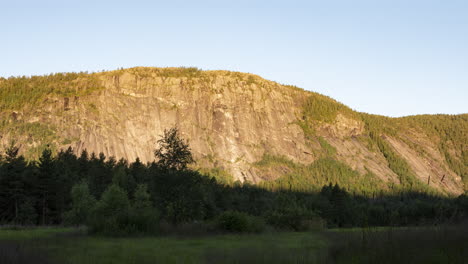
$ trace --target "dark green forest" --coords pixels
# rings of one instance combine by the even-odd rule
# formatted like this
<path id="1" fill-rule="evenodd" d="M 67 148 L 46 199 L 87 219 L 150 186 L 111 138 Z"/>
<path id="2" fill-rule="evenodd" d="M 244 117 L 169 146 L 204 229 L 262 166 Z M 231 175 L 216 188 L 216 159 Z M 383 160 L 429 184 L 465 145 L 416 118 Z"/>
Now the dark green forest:
<path id="1" fill-rule="evenodd" d="M 284 188 L 281 182 L 269 182 L 267 186 L 256 186 L 246 183 L 222 184 L 210 175 L 190 169 L 187 165 L 193 162 L 189 146 L 179 137 L 176 128 L 166 131 L 155 152 L 156 161 L 144 164 L 138 160 L 130 162 L 83 151 L 78 157 L 71 148 L 53 155 L 50 149 L 44 150 L 38 160 L 28 161 L 19 154 L 19 149 L 12 144 L 0 158 L 0 223 L 15 225 L 87 225 L 91 232 L 111 234 L 157 233 L 167 229 L 194 223 L 212 231 L 233 232 L 260 232 L 266 229 L 303 231 L 314 228 L 333 227 L 403 226 L 455 223 L 468 217 L 468 197 L 464 195 L 454 198 L 440 196 L 420 191 L 405 191 L 366 194 L 353 192 L 333 181 L 336 170 L 324 170 L 323 173 L 329 173 L 330 182 L 324 184 L 322 188 L 315 190 Z M 333 161 L 322 160 L 314 166 L 323 166 Z M 336 164 L 331 165 L 339 170 L 348 170 Z"/>

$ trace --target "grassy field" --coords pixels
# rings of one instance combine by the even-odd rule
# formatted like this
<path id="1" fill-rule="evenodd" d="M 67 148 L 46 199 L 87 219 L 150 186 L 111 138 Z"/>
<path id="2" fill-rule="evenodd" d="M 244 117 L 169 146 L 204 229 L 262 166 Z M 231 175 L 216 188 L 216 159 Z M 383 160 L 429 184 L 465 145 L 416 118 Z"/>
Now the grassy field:
<path id="1" fill-rule="evenodd" d="M 256 263 L 260 261 L 266 263 L 299 263 L 307 257 L 307 263 L 316 262 L 317 252 L 326 246 L 325 240 L 318 233 L 274 233 L 243 235 L 219 235 L 192 237 L 180 237 L 174 236 L 154 237 L 114 238 L 84 235 L 72 229 L 33 229 L 29 230 L 0 230 L 0 245 L 14 245 L 6 247 L 7 251 L 15 248 L 17 255 L 32 255 L 35 261 L 39 258 L 51 261 L 46 263 L 68 263 L 72 264 L 91 263 L 117 264 L 144 263 Z M 0 263 L 9 263 L 4 260 L 11 254 L 2 250 L 0 254 Z M 307 251 L 307 254 L 295 254 L 299 251 Z M 16 256 L 11 256 L 12 261 L 20 259 Z M 20 263 L 36 263 L 36 262 L 27 262 L 29 258 Z"/>
<path id="2" fill-rule="evenodd" d="M 463 264 L 468 263 L 468 224 L 456 226 L 428 227 L 394 228 L 378 228 L 343 230 L 335 230 L 326 233 L 327 241 L 329 241 L 329 246 L 327 249 L 327 263 L 368 263 L 391 264 L 395 263 L 448 264 Z"/>
<path id="3" fill-rule="evenodd" d="M 242 235 L 217 235 L 190 237 L 177 236 L 116 238 L 89 236 L 76 229 L 48 228 L 17 230 L 0 230 L 0 264 L 24 264 L 35 263 L 39 264 L 60 263 L 68 264 L 95 263 L 113 264 L 148 263 L 382 263 L 468 263 L 468 229 L 466 225 L 461 227 L 427 228 L 405 228 L 345 229 L 309 232 L 283 232 Z"/>

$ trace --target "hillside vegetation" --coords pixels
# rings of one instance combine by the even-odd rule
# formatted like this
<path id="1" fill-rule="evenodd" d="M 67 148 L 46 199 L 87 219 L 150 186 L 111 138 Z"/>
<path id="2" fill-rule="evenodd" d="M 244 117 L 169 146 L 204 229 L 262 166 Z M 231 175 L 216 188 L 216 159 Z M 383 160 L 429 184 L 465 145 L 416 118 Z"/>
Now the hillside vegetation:
<path id="1" fill-rule="evenodd" d="M 59 73 L 42 76 L 36 76 L 28 77 L 24 76 L 20 77 L 11 77 L 7 79 L 0 79 L 0 111 L 5 110 L 20 110 L 27 106 L 34 106 L 49 95 L 54 95 L 66 97 L 75 96 L 81 96 L 89 94 L 94 91 L 102 88 L 102 86 L 97 78 L 92 74 L 83 72 L 79 73 Z"/>

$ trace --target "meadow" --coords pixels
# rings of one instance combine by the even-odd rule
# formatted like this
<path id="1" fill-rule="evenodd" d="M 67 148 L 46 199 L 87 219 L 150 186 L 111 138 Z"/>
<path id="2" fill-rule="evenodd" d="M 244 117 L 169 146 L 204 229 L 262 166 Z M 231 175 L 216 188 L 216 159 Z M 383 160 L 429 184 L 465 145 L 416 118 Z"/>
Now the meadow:
<path id="1" fill-rule="evenodd" d="M 0 263 L 11 264 L 27 264 L 31 263 L 46 264 L 60 263 L 69 264 L 87 263 L 120 264 L 143 263 L 455 263 L 465 263 L 468 259 L 468 225 L 459 226 L 395 228 L 388 227 L 380 228 L 333 229 L 320 231 L 300 232 L 267 232 L 260 234 L 205 234 L 193 236 L 171 235 L 144 237 L 111 237 L 88 235 L 84 229 L 62 228 L 42 228 L 18 229 L 4 228 L 0 230 Z"/>
<path id="2" fill-rule="evenodd" d="M 138 263 L 250 263 L 261 261 L 268 262 L 273 261 L 279 249 L 284 252 L 292 252 L 306 248 L 310 253 L 310 257 L 315 257 L 314 253 L 325 246 L 325 241 L 318 234 L 306 233 L 295 233 L 233 234 L 193 236 L 127 237 L 115 237 L 93 236 L 86 235 L 82 230 L 73 229 L 39 228 L 40 229 L 6 230 L 0 230 L 0 263 L 36 263 L 40 260 L 44 263 L 120 263 L 125 264 Z M 296 260 L 296 256 L 286 253 L 281 259 L 282 263 Z"/>

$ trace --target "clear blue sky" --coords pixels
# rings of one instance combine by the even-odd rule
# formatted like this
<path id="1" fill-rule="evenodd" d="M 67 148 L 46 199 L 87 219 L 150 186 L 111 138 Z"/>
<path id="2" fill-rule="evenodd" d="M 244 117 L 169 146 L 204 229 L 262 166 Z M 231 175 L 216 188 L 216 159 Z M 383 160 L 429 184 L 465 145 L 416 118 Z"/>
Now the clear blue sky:
<path id="1" fill-rule="evenodd" d="M 222 69 L 254 73 L 268 79 L 326 94 L 360 111 L 393 116 L 427 113 L 468 113 L 468 0 L 380 0 L 264 1 L 137 1 L 25 1 L 2 1 L 0 8 L 0 76 L 34 75 L 54 72 L 111 70 L 121 67 L 146 66 L 194 66 L 204 69 Z"/>

